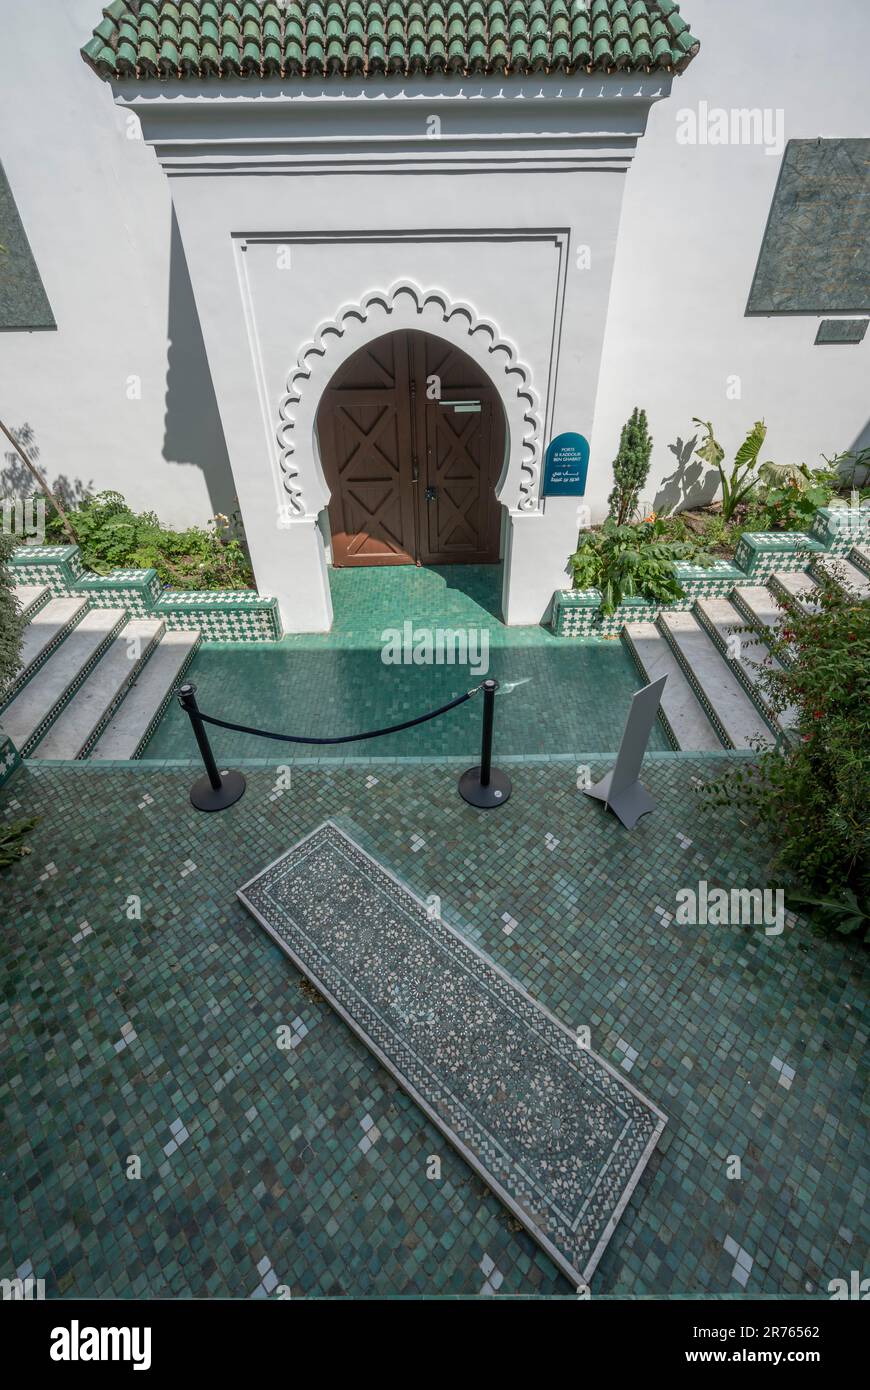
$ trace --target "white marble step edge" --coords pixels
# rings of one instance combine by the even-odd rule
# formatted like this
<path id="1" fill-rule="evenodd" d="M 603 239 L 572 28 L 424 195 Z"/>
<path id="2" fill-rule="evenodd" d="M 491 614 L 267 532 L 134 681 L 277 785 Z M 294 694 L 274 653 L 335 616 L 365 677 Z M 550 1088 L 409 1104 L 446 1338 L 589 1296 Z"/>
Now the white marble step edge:
<path id="1" fill-rule="evenodd" d="M 35 742 L 44 735 L 71 695 L 85 679 L 116 633 L 127 620 L 126 609 L 94 608 L 88 611 L 0 715 L 0 724 L 24 757 L 28 755 Z"/>
<path id="2" fill-rule="evenodd" d="M 782 671 L 783 667 L 764 642 L 762 637 L 745 631 L 746 623 L 741 613 L 728 598 L 715 597 L 699 599 L 695 605 L 696 614 L 718 635 L 717 646 L 761 714 L 776 729 L 786 730 L 797 722 L 798 711 L 790 706 L 779 717 L 774 714 L 760 678 L 767 671 Z M 739 644 L 732 655 L 729 649 L 731 637 L 737 637 Z"/>
<path id="3" fill-rule="evenodd" d="M 99 737 L 141 669 L 146 665 L 165 628 L 163 620 L 151 618 L 130 618 L 114 638 L 89 675 L 30 754 L 31 758 L 72 760 L 82 757 Z"/>
<path id="4" fill-rule="evenodd" d="M 172 630 L 165 632 L 144 668 L 139 674 L 89 754 L 90 760 L 131 760 L 137 757 L 152 728 L 162 713 L 200 641 L 200 633 L 195 630 Z"/>
<path id="5" fill-rule="evenodd" d="M 847 558 L 852 563 L 866 575 L 870 575 L 870 546 L 866 545 L 857 545 L 852 547 Z"/>
<path id="6" fill-rule="evenodd" d="M 751 748 L 756 739 L 769 746 L 774 740 L 766 722 L 709 635 L 690 612 L 663 612 L 658 620 L 659 629 L 671 644 L 692 686 L 697 689 L 701 702 L 713 712 L 712 724 L 720 726 L 728 745 L 737 749 Z"/>
<path id="7" fill-rule="evenodd" d="M 89 601 L 85 598 L 71 597 L 51 598 L 29 621 L 22 636 L 21 657 L 21 666 L 14 687 L 19 690 L 32 676 L 66 632 L 76 625 L 90 608 Z"/>
<path id="8" fill-rule="evenodd" d="M 745 615 L 746 621 L 755 626 L 763 636 L 767 629 L 774 629 L 784 616 L 784 609 L 776 597 L 766 585 L 741 585 L 731 592 L 731 600 Z"/>
<path id="9" fill-rule="evenodd" d="M 13 594 L 18 604 L 20 613 L 27 621 L 51 599 L 50 590 L 47 585 L 18 583 L 13 585 Z"/>
<path id="10" fill-rule="evenodd" d="M 839 556 L 820 558 L 814 565 L 815 573 L 826 572 L 843 588 L 849 593 L 863 598 L 870 597 L 870 577 L 865 573 L 847 557 Z"/>
<path id="11" fill-rule="evenodd" d="M 662 696 L 661 709 L 680 751 L 721 751 L 723 744 L 683 672 L 675 655 L 654 622 L 638 622 L 625 625 L 623 632 L 638 664 L 649 683 L 666 674 L 668 678 Z"/>
<path id="12" fill-rule="evenodd" d="M 780 571 L 771 575 L 767 582 L 773 593 L 784 598 L 787 603 L 796 604 L 807 611 L 813 611 L 817 606 L 813 596 L 818 590 L 818 585 L 811 575 L 801 571 L 790 572 Z"/>

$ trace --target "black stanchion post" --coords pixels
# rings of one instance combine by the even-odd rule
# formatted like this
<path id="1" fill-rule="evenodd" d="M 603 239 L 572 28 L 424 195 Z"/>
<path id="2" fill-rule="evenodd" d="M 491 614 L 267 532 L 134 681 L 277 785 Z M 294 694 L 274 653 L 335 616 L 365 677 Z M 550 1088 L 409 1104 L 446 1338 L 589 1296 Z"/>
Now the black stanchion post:
<path id="1" fill-rule="evenodd" d="M 482 685 L 484 700 L 482 728 L 481 761 L 479 766 L 468 769 L 459 779 L 458 790 L 465 801 L 479 809 L 488 809 L 505 804 L 511 793 L 511 781 L 505 772 L 491 766 L 495 695 L 499 684 L 497 680 L 487 679 Z"/>
<path id="2" fill-rule="evenodd" d="M 177 692 L 181 708 L 188 714 L 206 771 L 205 775 L 196 780 L 190 791 L 190 800 L 194 807 L 203 811 L 215 811 L 227 808 L 240 799 L 246 788 L 246 780 L 241 772 L 234 770 L 219 771 L 216 764 L 195 696 L 196 686 L 186 682 Z"/>

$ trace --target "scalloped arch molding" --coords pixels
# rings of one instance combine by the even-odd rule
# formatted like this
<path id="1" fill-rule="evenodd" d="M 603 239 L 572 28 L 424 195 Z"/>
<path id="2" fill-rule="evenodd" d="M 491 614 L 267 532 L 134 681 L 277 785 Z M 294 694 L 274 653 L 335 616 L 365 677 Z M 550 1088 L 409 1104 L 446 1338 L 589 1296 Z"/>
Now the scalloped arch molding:
<path id="1" fill-rule="evenodd" d="M 442 289 L 423 290 L 411 281 L 400 281 L 383 291 L 370 291 L 360 303 L 344 305 L 333 320 L 321 324 L 313 339 L 303 346 L 289 375 L 287 389 L 280 402 L 277 436 L 283 487 L 289 498 L 289 520 L 313 515 L 327 505 L 330 495 L 315 444 L 315 421 L 322 394 L 339 366 L 362 345 L 392 331 L 411 329 L 428 332 L 450 342 L 476 360 L 493 382 L 504 407 L 508 434 L 508 458 L 495 492 L 500 501 L 512 510 L 535 512 L 538 506 L 542 430 L 538 395 L 533 386 L 531 370 L 520 360 L 515 345 L 504 337 L 494 323 L 480 317 L 472 304 L 452 300 Z"/>

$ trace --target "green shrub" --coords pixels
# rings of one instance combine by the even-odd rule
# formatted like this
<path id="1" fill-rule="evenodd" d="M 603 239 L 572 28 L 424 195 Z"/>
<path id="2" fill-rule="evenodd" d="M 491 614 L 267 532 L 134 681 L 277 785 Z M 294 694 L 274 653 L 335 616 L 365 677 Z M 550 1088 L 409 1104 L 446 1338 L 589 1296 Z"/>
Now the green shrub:
<path id="1" fill-rule="evenodd" d="M 755 422 L 736 454 L 729 474 L 723 465 L 724 449 L 714 436 L 712 424 L 694 416 L 693 423 L 706 431 L 706 436 L 696 450 L 700 458 L 718 470 L 722 492 L 722 517 L 727 522 L 731 520 L 738 505 L 745 501 L 757 484 L 756 469 L 761 448 L 766 437 L 767 427 L 763 420 Z"/>
<path id="2" fill-rule="evenodd" d="M 15 538 L 0 531 L 0 697 L 10 685 L 20 666 L 20 653 L 22 634 L 24 626 L 18 603 L 13 593 L 14 579 L 7 562 L 15 544 Z"/>
<path id="3" fill-rule="evenodd" d="M 71 515 L 85 566 L 98 573 L 106 573 L 115 568 L 154 568 L 163 583 L 182 589 L 241 589 L 253 587 L 253 576 L 245 551 L 228 518 L 217 515 L 207 528 L 192 527 L 180 532 L 164 527 L 153 512 L 134 513 L 118 492 L 105 491 L 85 500 Z M 47 523 L 47 538 L 56 541 L 65 540 L 56 518 Z"/>
<path id="4" fill-rule="evenodd" d="M 627 597 L 643 597 L 666 605 L 683 597 L 684 592 L 677 579 L 673 566 L 675 559 L 705 564 L 711 561 L 694 541 L 675 541 L 668 539 L 668 523 L 659 518 L 628 525 L 619 525 L 609 517 L 598 531 L 581 531 L 578 540 L 578 550 L 570 557 L 575 589 L 598 588 L 602 595 L 601 614 L 607 616 Z"/>
<path id="5" fill-rule="evenodd" d="M 610 517 L 621 526 L 630 520 L 637 508 L 641 490 L 645 483 L 649 472 L 651 451 L 653 442 L 648 433 L 646 412 L 636 407 L 622 430 L 619 450 L 613 465 L 615 485 L 608 499 Z"/>
<path id="6" fill-rule="evenodd" d="M 805 465 L 780 465 L 765 463 L 759 470 L 759 486 L 750 506 L 747 523 L 761 530 L 804 530 L 808 528 L 817 508 L 829 505 L 836 491 L 838 481 L 836 473 L 830 469 L 811 470 Z"/>
<path id="7" fill-rule="evenodd" d="M 740 768 L 706 789 L 715 804 L 739 804 L 756 815 L 772 836 L 777 847 L 774 869 L 783 874 L 791 903 L 823 924 L 848 933 L 870 926 L 870 601 L 847 592 L 828 578 L 821 579 L 818 611 L 790 613 L 781 619 L 771 638 L 774 652 L 789 665 L 768 671 L 761 679 L 773 708 L 780 713 L 793 706 L 798 712 L 794 738 L 783 747 L 763 751 L 750 769 Z"/>

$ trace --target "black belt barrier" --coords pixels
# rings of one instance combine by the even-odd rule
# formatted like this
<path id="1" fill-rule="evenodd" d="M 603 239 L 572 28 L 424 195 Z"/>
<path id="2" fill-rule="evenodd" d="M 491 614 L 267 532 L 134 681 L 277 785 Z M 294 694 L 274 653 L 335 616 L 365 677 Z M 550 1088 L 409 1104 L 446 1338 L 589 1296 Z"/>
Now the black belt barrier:
<path id="1" fill-rule="evenodd" d="M 467 802 L 481 809 L 488 809 L 507 801 L 512 786 L 507 775 L 491 766 L 491 753 L 495 694 L 499 684 L 496 680 L 489 679 L 436 709 L 414 718 L 383 728 L 350 735 L 318 738 L 284 734 L 235 723 L 204 714 L 197 707 L 194 684 L 186 683 L 176 692 L 182 709 L 188 714 L 206 770 L 205 775 L 197 780 L 190 792 L 191 803 L 198 809 L 206 811 L 223 810 L 244 795 L 246 780 L 240 771 L 218 771 L 205 729 L 205 724 L 272 740 L 307 745 L 335 745 L 367 740 L 398 732 L 435 719 L 471 699 L 482 689 L 484 693 L 484 705 L 481 764 L 463 774 L 459 784 L 459 792 Z"/>

